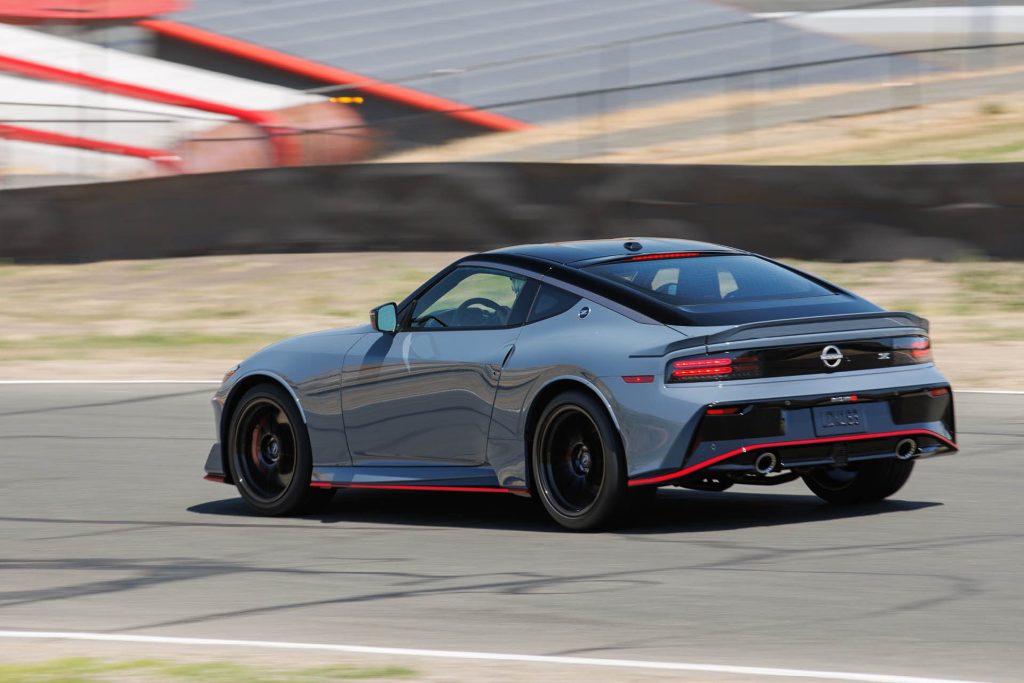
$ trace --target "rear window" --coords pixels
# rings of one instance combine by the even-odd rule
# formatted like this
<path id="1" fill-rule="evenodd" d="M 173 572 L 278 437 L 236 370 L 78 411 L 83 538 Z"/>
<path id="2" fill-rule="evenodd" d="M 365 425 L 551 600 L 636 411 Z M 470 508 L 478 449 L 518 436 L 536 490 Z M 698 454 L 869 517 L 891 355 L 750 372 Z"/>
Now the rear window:
<path id="1" fill-rule="evenodd" d="M 687 257 L 615 262 L 590 266 L 587 270 L 606 279 L 626 284 L 668 303 L 679 306 L 778 299 L 804 298 L 830 295 L 834 292 L 799 274 L 760 258 L 746 255 L 711 255 Z"/>

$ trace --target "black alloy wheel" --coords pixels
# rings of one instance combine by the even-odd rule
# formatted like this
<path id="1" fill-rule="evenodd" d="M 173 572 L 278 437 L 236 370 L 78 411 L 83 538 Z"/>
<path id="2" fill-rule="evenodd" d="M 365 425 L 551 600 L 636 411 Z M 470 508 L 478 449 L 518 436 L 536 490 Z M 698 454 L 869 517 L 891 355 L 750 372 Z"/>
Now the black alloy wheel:
<path id="1" fill-rule="evenodd" d="M 242 497 L 253 510 L 264 515 L 282 515 L 313 510 L 322 506 L 333 496 L 333 489 L 311 489 L 312 457 L 307 432 L 292 398 L 278 385 L 260 384 L 247 391 L 238 404 L 231 419 L 227 444 L 231 474 Z"/>
<path id="2" fill-rule="evenodd" d="M 572 390 L 560 394 L 545 407 L 538 421 L 533 440 L 531 460 L 535 491 L 550 516 L 561 525 L 572 530 L 594 530 L 608 525 L 620 511 L 626 498 L 627 487 L 622 452 L 617 432 L 603 405 L 593 395 L 581 390 Z"/>
<path id="3" fill-rule="evenodd" d="M 914 464 L 912 460 L 901 460 L 894 458 L 856 462 L 843 467 L 829 467 L 813 469 L 803 475 L 804 482 L 815 495 L 829 502 L 846 504 L 874 502 L 882 500 L 896 493 L 907 481 L 913 469 Z"/>

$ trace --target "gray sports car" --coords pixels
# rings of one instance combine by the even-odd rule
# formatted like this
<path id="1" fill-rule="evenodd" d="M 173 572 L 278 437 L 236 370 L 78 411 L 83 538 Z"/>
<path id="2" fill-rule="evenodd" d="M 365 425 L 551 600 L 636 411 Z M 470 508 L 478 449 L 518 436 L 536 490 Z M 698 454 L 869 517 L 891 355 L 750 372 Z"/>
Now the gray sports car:
<path id="1" fill-rule="evenodd" d="M 458 491 L 534 495 L 557 523 L 576 531 L 607 526 L 623 508 L 667 485 L 720 492 L 736 484 L 775 485 L 801 478 L 817 496 L 837 504 L 876 501 L 896 493 L 907 480 L 917 459 L 956 451 L 951 386 L 933 364 L 926 321 L 909 313 L 885 311 L 848 291 L 769 258 L 723 246 L 689 241 L 642 238 L 521 246 L 465 257 L 437 274 L 399 303 L 387 303 L 371 311 L 369 325 L 290 338 L 260 351 L 228 372 L 213 401 L 219 438 L 206 462 L 207 479 L 235 484 L 244 500 L 259 514 L 278 515 L 315 509 L 340 488 Z"/>

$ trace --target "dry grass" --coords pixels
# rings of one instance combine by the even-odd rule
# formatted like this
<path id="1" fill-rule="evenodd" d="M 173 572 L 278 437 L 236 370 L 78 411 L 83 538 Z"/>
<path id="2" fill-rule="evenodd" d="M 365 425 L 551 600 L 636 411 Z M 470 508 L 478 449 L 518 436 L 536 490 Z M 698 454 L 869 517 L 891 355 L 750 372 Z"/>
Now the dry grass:
<path id="1" fill-rule="evenodd" d="M 147 659 L 110 661 L 86 657 L 68 657 L 38 662 L 0 663 L 0 683 L 110 683 L 125 681 L 156 683 L 325 683 L 340 681 L 398 681 L 413 677 L 422 680 L 412 669 L 394 666 L 372 667 L 332 666 L 276 668 L 259 667 L 225 661 L 187 662 Z"/>
<path id="2" fill-rule="evenodd" d="M 1003 74 L 1024 73 L 1024 67 L 1014 66 L 997 69 L 936 74 L 896 83 L 864 83 L 817 85 L 766 91 L 743 91 L 634 108 L 518 132 L 485 135 L 385 157 L 380 162 L 421 162 L 464 161 L 483 157 L 500 159 L 503 154 L 529 152 L 528 148 L 604 135 L 718 117 L 723 121 L 723 133 L 620 150 L 589 157 L 573 158 L 578 162 L 651 163 L 826 164 L 871 164 L 973 161 L 1016 161 L 1024 158 L 1024 91 L 913 107 L 915 84 L 968 82 L 975 78 Z M 892 110 L 869 115 L 834 117 L 729 134 L 728 120 L 738 117 L 756 122 L 759 108 L 781 104 L 800 104 L 812 113 L 817 103 L 827 98 L 861 92 L 875 93 L 880 102 L 889 103 Z"/>
<path id="3" fill-rule="evenodd" d="M 372 306 L 404 297 L 413 287 L 460 255 L 455 253 L 352 253 L 340 254 L 230 256 L 52 266 L 0 265 L 0 378 L 59 377 L 165 377 L 216 378 L 233 363 L 274 340 L 308 331 L 364 323 Z M 1019 263 L 979 262 L 945 263 L 905 261 L 894 263 L 798 263 L 802 267 L 848 287 L 887 308 L 911 310 L 932 319 L 937 360 L 954 381 L 965 386 L 1024 388 L 1024 363 L 1006 364 L 1005 358 L 1024 358 L 1024 267 Z"/>
<path id="4" fill-rule="evenodd" d="M 1003 162 L 1024 160 L 1024 92 L 1010 92 L 996 98 L 989 97 L 922 106 L 867 115 L 835 118 L 672 142 L 616 152 L 579 161 L 611 163 L 661 163 L 811 165 L 932 163 L 937 162 Z"/>

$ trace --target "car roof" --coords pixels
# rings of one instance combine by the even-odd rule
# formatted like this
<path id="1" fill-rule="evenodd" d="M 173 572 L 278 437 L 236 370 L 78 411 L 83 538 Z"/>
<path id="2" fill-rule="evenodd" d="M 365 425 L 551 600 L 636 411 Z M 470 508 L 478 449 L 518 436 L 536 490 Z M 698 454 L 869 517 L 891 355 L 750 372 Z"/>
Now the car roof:
<path id="1" fill-rule="evenodd" d="M 488 254 L 522 256 L 542 259 L 562 264 L 570 264 L 583 261 L 633 255 L 679 252 L 702 252 L 706 251 L 744 253 L 734 248 L 703 242 L 669 238 L 627 237 L 623 238 L 561 242 L 515 246 L 484 252 Z M 627 242 L 641 245 L 639 249 L 626 247 Z"/>

